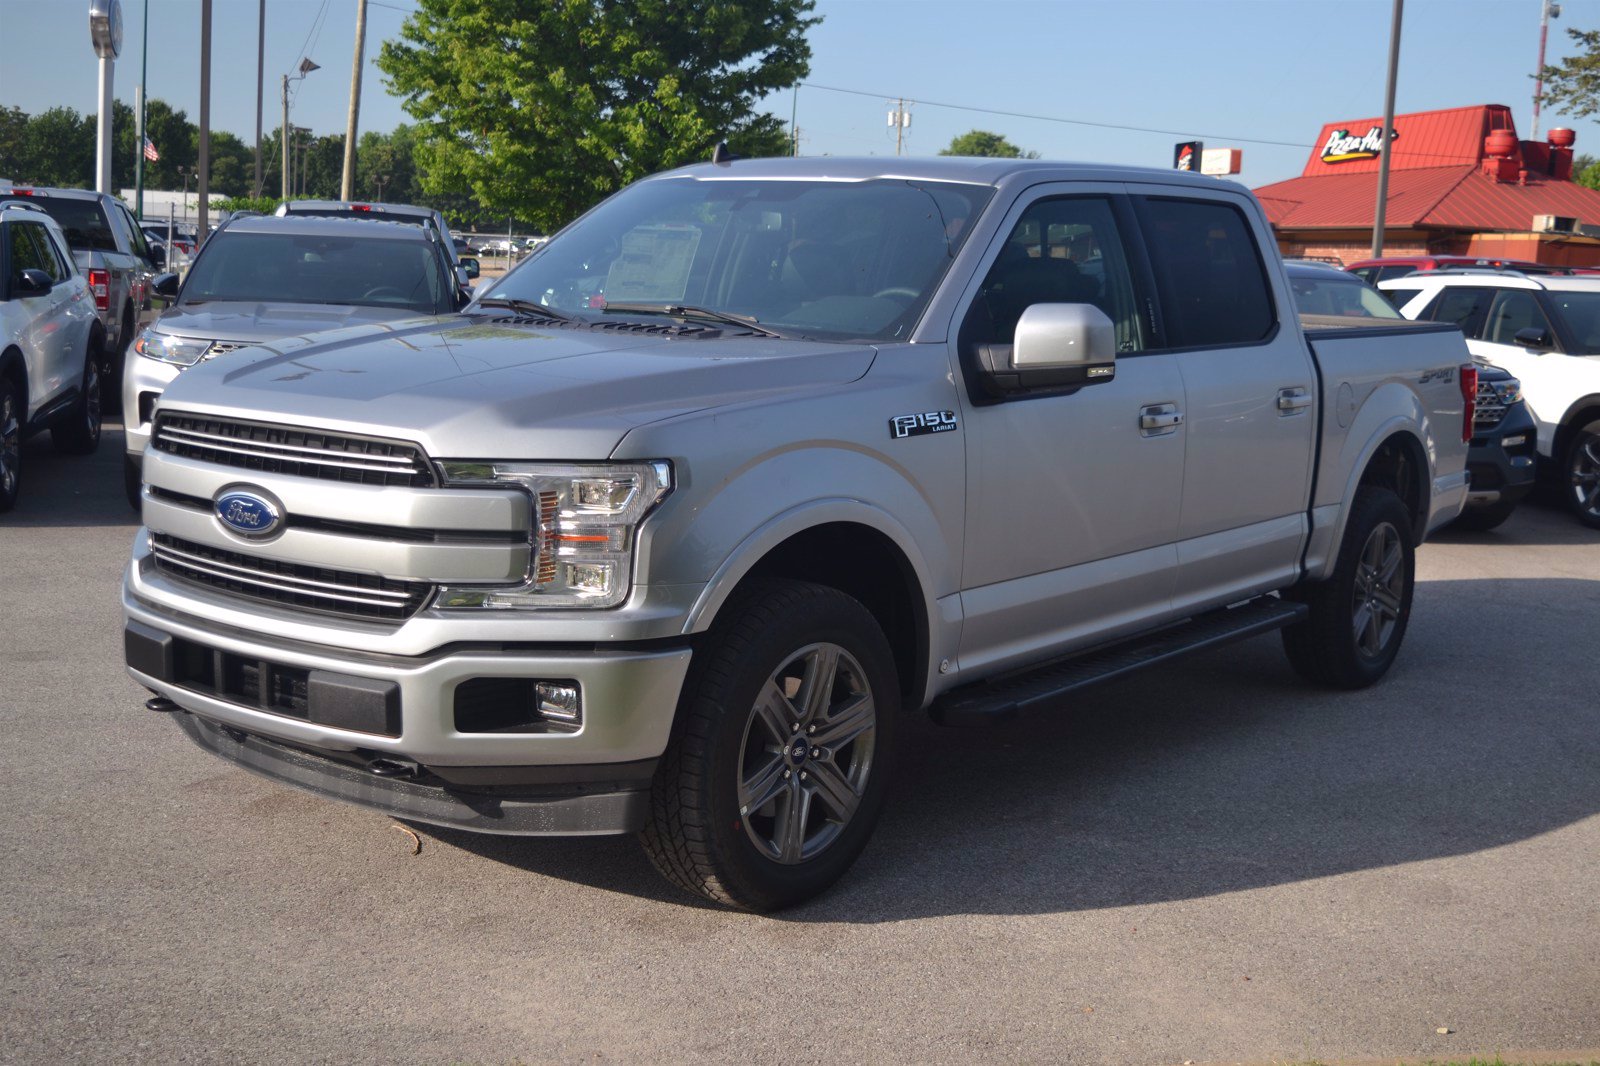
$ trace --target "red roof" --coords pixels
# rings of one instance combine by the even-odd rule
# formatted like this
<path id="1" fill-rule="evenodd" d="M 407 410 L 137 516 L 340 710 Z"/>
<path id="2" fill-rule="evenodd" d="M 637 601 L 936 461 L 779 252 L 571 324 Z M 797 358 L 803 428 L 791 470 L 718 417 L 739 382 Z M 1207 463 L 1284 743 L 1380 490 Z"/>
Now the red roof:
<path id="1" fill-rule="evenodd" d="M 1516 137 L 1509 110 L 1500 104 L 1395 116 L 1385 225 L 1392 228 L 1440 228 L 1529 233 L 1535 214 L 1560 215 L 1600 225 L 1600 192 L 1551 175 L 1558 155 L 1570 161 L 1570 148 L 1558 152 L 1544 143 L 1515 142 L 1500 168 L 1504 181 L 1487 172 L 1497 166 L 1483 143 L 1490 132 L 1504 130 Z M 1273 225 L 1281 229 L 1359 229 L 1373 226 L 1381 139 L 1381 118 L 1324 125 L 1301 177 L 1267 185 L 1256 190 Z"/>

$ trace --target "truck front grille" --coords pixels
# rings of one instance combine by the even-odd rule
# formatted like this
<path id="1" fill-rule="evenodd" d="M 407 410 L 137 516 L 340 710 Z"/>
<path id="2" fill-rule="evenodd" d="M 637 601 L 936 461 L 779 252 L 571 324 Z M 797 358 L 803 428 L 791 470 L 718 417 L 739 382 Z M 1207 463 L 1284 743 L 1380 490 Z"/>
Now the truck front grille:
<path id="1" fill-rule="evenodd" d="M 1499 402 L 1491 383 L 1480 381 L 1477 388 L 1473 424 L 1475 433 L 1496 427 L 1505 418 L 1507 406 Z"/>
<path id="2" fill-rule="evenodd" d="M 255 471 L 360 484 L 387 486 L 432 487 L 437 483 L 430 463 L 420 448 L 408 442 L 261 423 L 169 413 L 158 416 L 150 447 L 181 457 Z"/>
<path id="3" fill-rule="evenodd" d="M 172 577 L 236 596 L 303 610 L 348 617 L 401 622 L 415 614 L 431 596 L 435 587 L 429 583 L 398 581 L 372 575 L 276 561 L 199 544 L 158 532 L 150 537 L 156 569 Z"/>

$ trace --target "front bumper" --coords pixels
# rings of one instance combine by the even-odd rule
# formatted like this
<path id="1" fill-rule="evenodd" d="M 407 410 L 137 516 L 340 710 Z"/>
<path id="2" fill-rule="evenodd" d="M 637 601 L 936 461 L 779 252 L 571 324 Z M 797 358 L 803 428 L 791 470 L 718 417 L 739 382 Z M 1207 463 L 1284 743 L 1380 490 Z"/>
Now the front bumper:
<path id="1" fill-rule="evenodd" d="M 1467 467 L 1470 477 L 1467 508 L 1518 502 L 1533 489 L 1537 474 L 1536 423 L 1524 404 L 1516 404 L 1491 431 L 1473 438 L 1468 449 Z M 1507 446 L 1508 439 L 1514 442 Z"/>
<path id="2" fill-rule="evenodd" d="M 654 762 L 664 752 L 690 656 L 688 643 L 656 642 L 641 645 L 451 643 L 423 655 L 403 656 L 296 642 L 217 624 L 142 600 L 125 586 L 126 656 L 131 678 L 178 708 L 181 725 L 201 746 L 268 777 L 402 817 L 478 831 L 533 835 L 626 832 L 638 829 Z M 456 690 L 471 680 L 553 678 L 576 684 L 582 696 L 583 722 L 573 730 L 468 732 L 458 728 Z"/>

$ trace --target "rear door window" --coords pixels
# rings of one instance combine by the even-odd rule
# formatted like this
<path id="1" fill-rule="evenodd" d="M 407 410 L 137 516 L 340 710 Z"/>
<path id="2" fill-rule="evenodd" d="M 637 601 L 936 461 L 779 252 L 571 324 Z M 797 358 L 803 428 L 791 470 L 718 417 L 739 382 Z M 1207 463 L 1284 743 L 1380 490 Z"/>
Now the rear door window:
<path id="1" fill-rule="evenodd" d="M 1459 327 L 1469 339 L 1481 339 L 1489 305 L 1496 290 L 1470 286 L 1453 286 L 1444 288 L 1418 317 L 1424 319 L 1451 323 Z"/>
<path id="2" fill-rule="evenodd" d="M 1138 197 L 1141 225 L 1161 299 L 1167 347 L 1200 347 L 1255 344 L 1271 336 L 1276 321 L 1269 283 L 1252 231 L 1243 213 L 1232 204 L 1217 201 Z"/>
<path id="3" fill-rule="evenodd" d="M 1539 329 L 1545 331 L 1547 337 L 1551 336 L 1550 325 L 1533 292 L 1525 290 L 1502 290 L 1497 295 L 1491 306 L 1483 339 L 1489 342 L 1510 345 L 1519 344 L 1515 335 L 1525 329 Z"/>
<path id="4" fill-rule="evenodd" d="M 42 232 L 43 226 L 13 220 L 9 228 L 10 278 L 13 284 L 20 278 L 24 270 L 35 269 L 51 275 L 53 264 L 47 261 L 40 246 L 32 236 L 34 231 Z"/>

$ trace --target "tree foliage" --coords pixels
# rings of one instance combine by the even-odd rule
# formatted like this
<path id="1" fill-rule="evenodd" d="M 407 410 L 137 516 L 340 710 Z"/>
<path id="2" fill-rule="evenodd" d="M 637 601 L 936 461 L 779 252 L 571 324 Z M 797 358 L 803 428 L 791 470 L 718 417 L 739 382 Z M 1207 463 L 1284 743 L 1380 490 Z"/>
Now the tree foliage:
<path id="1" fill-rule="evenodd" d="M 422 129 L 416 155 L 424 189 L 431 194 L 470 190 L 486 209 L 525 218 L 552 230 L 627 183 L 656 171 L 707 158 L 715 142 L 726 139 L 735 151 L 750 155 L 783 154 L 787 143 L 781 121 L 754 108 L 761 96 L 793 85 L 809 72 L 812 0 L 624 0 L 421 0 L 395 40 L 385 42 L 376 62 Z"/>
<path id="2" fill-rule="evenodd" d="M 1543 80 L 1543 102 L 1559 112 L 1577 118 L 1585 118 L 1600 111 L 1600 32 L 1568 28 L 1566 33 L 1579 47 L 1579 52 L 1558 64 L 1545 66 L 1540 75 Z"/>
<path id="3" fill-rule="evenodd" d="M 1038 159 L 1038 152 L 1025 151 L 1012 143 L 1003 136 L 989 131 L 973 129 L 952 139 L 948 147 L 940 151 L 941 156 L 988 157 Z"/>

